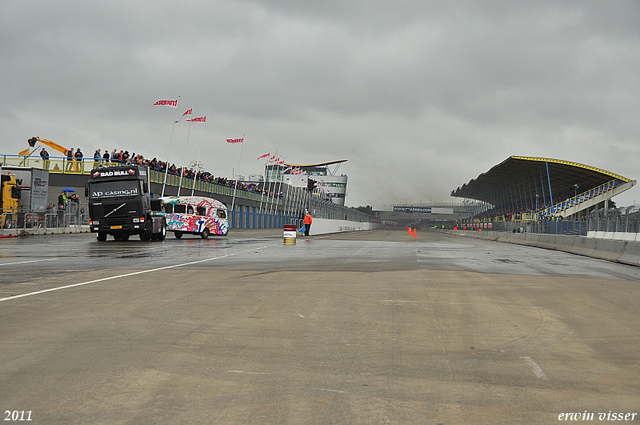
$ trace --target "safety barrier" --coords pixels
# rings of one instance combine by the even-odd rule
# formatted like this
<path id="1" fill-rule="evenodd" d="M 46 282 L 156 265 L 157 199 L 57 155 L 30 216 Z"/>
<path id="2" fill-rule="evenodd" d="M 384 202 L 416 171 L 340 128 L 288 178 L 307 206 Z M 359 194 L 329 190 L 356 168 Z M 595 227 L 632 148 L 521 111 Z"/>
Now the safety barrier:
<path id="1" fill-rule="evenodd" d="M 70 203 L 67 210 L 63 210 L 49 209 L 45 211 L 34 211 L 2 214 L 0 224 L 5 223 L 0 230 L 0 235 L 7 235 L 46 234 L 69 233 L 80 233 L 89 232 L 89 218 L 85 205 L 76 204 Z"/>
<path id="2" fill-rule="evenodd" d="M 640 242 L 589 238 L 582 236 L 554 235 L 500 232 L 454 231 L 449 231 L 448 233 L 457 235 L 530 246 L 566 252 L 636 266 L 640 266 Z"/>
<path id="3" fill-rule="evenodd" d="M 358 222 L 342 220 L 337 220 L 314 218 L 311 227 L 311 235 L 327 234 L 332 233 L 349 232 L 371 230 L 378 228 L 379 224 L 368 222 Z"/>

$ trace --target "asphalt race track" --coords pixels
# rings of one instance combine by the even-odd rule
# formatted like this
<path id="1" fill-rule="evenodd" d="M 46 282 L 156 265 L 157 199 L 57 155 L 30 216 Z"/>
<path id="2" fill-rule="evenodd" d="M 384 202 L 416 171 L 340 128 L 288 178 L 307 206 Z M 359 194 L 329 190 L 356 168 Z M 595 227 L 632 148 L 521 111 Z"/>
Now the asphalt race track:
<path id="1" fill-rule="evenodd" d="M 565 253 L 430 232 L 419 232 L 414 239 L 404 230 L 385 230 L 298 238 L 296 245 L 283 245 L 282 230 L 233 231 L 228 237 L 174 239 L 170 234 L 165 242 L 98 242 L 89 234 L 0 239 L 0 414 L 7 423 L 62 424 L 550 424 L 576 418 L 585 423 L 640 423 L 640 269 Z"/>

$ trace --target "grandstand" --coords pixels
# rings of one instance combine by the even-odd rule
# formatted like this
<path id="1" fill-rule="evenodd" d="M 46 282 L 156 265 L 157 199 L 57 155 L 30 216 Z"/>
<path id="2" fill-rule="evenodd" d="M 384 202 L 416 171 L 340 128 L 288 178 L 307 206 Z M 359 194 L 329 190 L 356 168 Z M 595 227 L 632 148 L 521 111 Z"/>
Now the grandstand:
<path id="1" fill-rule="evenodd" d="M 565 218 L 605 201 L 605 208 L 611 198 L 633 187 L 636 181 L 602 169 L 569 161 L 547 158 L 512 156 L 452 192 L 450 196 L 480 201 L 481 205 L 474 211 L 474 218 L 499 217 L 536 220 L 546 217 Z"/>
<path id="2" fill-rule="evenodd" d="M 337 160 L 328 162 L 312 164 L 296 164 L 292 163 L 274 164 L 269 164 L 265 166 L 266 181 L 282 181 L 288 185 L 303 187 L 307 185 L 307 179 L 311 178 L 326 188 L 326 193 L 331 202 L 337 205 L 344 206 L 347 192 L 347 182 L 348 178 L 345 174 L 338 175 L 337 172 L 341 164 L 348 160 Z M 293 173 L 298 170 L 304 173 L 305 178 L 301 179 Z"/>

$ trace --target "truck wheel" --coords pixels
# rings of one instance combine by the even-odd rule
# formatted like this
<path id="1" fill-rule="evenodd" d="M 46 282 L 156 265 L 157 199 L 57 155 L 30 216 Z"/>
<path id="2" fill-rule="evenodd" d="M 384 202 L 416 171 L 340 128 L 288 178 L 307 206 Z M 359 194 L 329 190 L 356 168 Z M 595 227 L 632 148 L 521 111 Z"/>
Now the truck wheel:
<path id="1" fill-rule="evenodd" d="M 97 241 L 103 242 L 106 241 L 107 237 L 107 234 L 102 232 L 98 232 L 97 235 Z"/>
<path id="2" fill-rule="evenodd" d="M 209 229 L 207 228 L 206 228 L 202 231 L 201 236 L 202 239 L 207 239 L 209 237 L 210 233 Z"/>
<path id="3" fill-rule="evenodd" d="M 175 231 L 174 234 L 174 235 L 176 239 L 180 239 L 182 236 L 182 232 Z"/>
<path id="4" fill-rule="evenodd" d="M 151 220 L 147 220 L 146 225 L 145 223 L 145 228 L 139 235 L 141 241 L 149 241 L 153 235 L 153 226 Z"/>
<path id="5" fill-rule="evenodd" d="M 164 241 L 166 238 L 166 220 L 162 218 L 161 223 L 161 230 L 157 233 L 153 234 L 152 238 L 152 241 Z"/>
<path id="6" fill-rule="evenodd" d="M 162 221 L 161 227 L 161 231 L 158 235 L 156 240 L 163 241 L 166 239 L 166 232 L 167 234 L 166 225 L 166 221 L 164 218 Z"/>

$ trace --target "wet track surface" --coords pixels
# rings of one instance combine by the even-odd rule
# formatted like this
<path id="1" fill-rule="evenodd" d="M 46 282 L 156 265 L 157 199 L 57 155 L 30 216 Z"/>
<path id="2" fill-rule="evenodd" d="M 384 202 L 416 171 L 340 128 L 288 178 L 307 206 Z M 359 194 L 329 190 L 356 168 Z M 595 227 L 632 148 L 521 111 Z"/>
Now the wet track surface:
<path id="1" fill-rule="evenodd" d="M 439 233 L 426 233 L 414 240 L 399 230 L 368 232 L 360 234 L 315 236 L 310 238 L 298 237 L 297 244 L 292 246 L 282 244 L 282 235 L 276 230 L 241 231 L 227 237 L 212 237 L 204 241 L 196 236 L 187 236 L 177 241 L 170 234 L 164 242 L 143 243 L 135 239 L 125 242 L 109 241 L 102 243 L 96 241 L 94 235 L 86 234 L 10 239 L 0 242 L 0 272 L 12 273 L 11 282 L 27 281 L 32 277 L 42 277 L 43 273 L 67 273 L 106 269 L 113 270 L 151 269 L 232 254 L 233 256 L 211 264 L 195 264 L 190 267 L 211 267 L 230 270 L 299 271 L 376 271 L 414 269 L 461 271 L 539 276 L 556 276 L 640 280 L 640 269 L 567 253 L 446 235 Z"/>
<path id="2" fill-rule="evenodd" d="M 32 411 L 33 423 L 60 424 L 115 423 L 315 424 L 388 423 L 553 423 L 562 412 L 640 412 L 640 318 L 640 269 L 560 252 L 421 231 L 415 240 L 399 229 L 298 238 L 296 245 L 283 245 L 281 230 L 236 231 L 227 237 L 174 239 L 170 234 L 165 242 L 97 242 L 92 234 L 0 239 L 0 410 Z"/>

